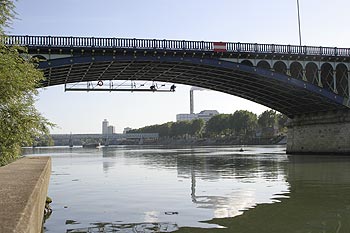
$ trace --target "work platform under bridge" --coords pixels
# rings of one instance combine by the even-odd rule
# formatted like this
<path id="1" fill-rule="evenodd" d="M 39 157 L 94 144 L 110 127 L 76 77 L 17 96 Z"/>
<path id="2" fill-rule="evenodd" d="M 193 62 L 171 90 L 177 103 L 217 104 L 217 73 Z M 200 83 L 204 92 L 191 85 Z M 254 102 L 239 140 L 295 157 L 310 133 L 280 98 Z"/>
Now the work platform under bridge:
<path id="1" fill-rule="evenodd" d="M 327 114 L 327 119 L 335 119 L 340 124 L 347 122 L 349 117 L 350 75 L 350 49 L 346 48 L 245 43 L 171 40 L 81 37 L 29 36 L 8 36 L 5 41 L 9 45 L 18 45 L 27 47 L 29 54 L 39 60 L 38 68 L 43 71 L 46 78 L 42 86 L 48 86 L 95 81 L 104 83 L 119 80 L 175 83 L 201 87 L 222 92 L 241 97 L 266 106 L 285 114 L 293 119 L 303 119 L 310 116 Z M 350 139 L 344 139 L 341 146 L 337 150 L 350 151 Z M 300 125 L 308 120 L 294 120 Z M 322 138 L 329 138 L 321 135 L 319 141 L 330 142 Z M 299 147 L 303 152 L 307 149 Z M 346 133 L 341 136 L 346 137 Z"/>

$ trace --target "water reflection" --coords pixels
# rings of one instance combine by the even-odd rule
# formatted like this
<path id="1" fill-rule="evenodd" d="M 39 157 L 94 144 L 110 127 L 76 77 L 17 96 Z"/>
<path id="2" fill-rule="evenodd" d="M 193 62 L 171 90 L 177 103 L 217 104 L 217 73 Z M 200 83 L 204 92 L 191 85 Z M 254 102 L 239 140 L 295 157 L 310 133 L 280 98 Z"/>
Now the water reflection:
<path id="1" fill-rule="evenodd" d="M 246 154 L 242 155 L 238 155 L 236 150 L 224 148 L 169 149 L 149 150 L 150 149 L 126 150 L 119 152 L 105 148 L 103 152 L 103 157 L 111 157 L 119 155 L 124 158 L 132 158 L 129 165 L 134 164 L 136 159 L 148 167 L 166 169 L 176 169 L 179 178 L 191 179 L 191 201 L 195 203 L 197 208 L 204 208 L 214 210 L 214 218 L 221 218 L 233 217 L 240 214 L 245 210 L 253 207 L 258 203 L 272 203 L 277 201 L 274 197 L 282 197 L 282 194 L 288 193 L 289 186 L 285 179 L 282 167 L 285 164 L 281 163 L 286 160 L 286 156 L 280 151 L 274 155 L 261 153 L 259 156 L 256 149 L 246 150 Z M 239 181 L 236 187 L 224 196 L 221 192 L 211 195 L 196 194 L 196 179 L 214 182 L 224 179 Z M 258 193 L 256 186 L 257 182 L 262 187 L 268 190 L 266 196 Z M 113 162 L 107 161 L 103 162 L 104 171 L 106 171 L 116 163 L 114 159 Z M 273 185 L 269 185 L 274 181 L 276 181 Z M 282 183 L 276 186 L 276 182 Z M 263 197 L 261 200 L 256 196 Z M 208 185 L 202 188 L 208 188 Z M 234 184 L 230 181 L 231 186 Z M 217 184 L 213 185 L 217 188 Z M 249 154 L 253 151 L 254 154 Z"/>
<path id="2" fill-rule="evenodd" d="M 134 232 L 141 232 L 139 233 L 147 232 L 145 233 L 154 232 L 173 232 L 179 229 L 177 225 L 176 224 L 168 223 L 150 223 L 128 224 L 121 224 L 117 222 L 115 223 L 107 223 L 101 222 L 103 223 L 92 223 L 90 227 L 71 229 L 67 229 L 66 233 L 79 233 L 102 232 L 119 232 L 123 233 Z"/>
<path id="3" fill-rule="evenodd" d="M 261 232 L 271 233 L 276 232 L 320 232 L 331 233 L 350 232 L 350 200 L 349 196 L 350 190 L 350 157 L 321 156 L 290 156 L 288 164 L 286 167 L 287 180 L 290 185 L 289 199 L 282 199 L 281 202 L 270 205 L 266 204 L 260 204 L 253 208 L 246 211 L 241 215 L 234 218 L 220 219 L 215 219 L 210 222 L 222 225 L 228 228 L 225 229 L 212 229 L 208 231 L 204 229 L 186 228 L 181 229 L 179 232 L 242 232 L 246 233 Z"/>
<path id="4" fill-rule="evenodd" d="M 46 232 L 169 232 L 179 230 L 179 232 L 330 232 L 350 232 L 349 220 L 350 216 L 350 157 L 285 156 L 283 148 L 263 147 L 250 147 L 243 153 L 238 153 L 235 148 L 151 148 L 119 147 L 100 150 L 92 150 L 74 149 L 70 151 L 42 150 L 34 153 L 53 155 L 53 171 L 49 194 L 54 200 L 53 206 L 54 212 L 46 224 Z M 65 224 L 67 220 L 73 220 L 75 224 Z"/>

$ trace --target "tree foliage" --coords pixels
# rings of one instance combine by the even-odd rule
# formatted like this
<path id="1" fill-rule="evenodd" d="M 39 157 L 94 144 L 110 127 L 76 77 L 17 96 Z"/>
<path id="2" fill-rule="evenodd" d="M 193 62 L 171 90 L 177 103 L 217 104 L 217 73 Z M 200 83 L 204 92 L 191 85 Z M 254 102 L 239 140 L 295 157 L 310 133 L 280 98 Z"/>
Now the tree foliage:
<path id="1" fill-rule="evenodd" d="M 191 121 L 169 122 L 159 125 L 155 125 L 147 126 L 139 129 L 135 129 L 128 132 L 131 133 L 159 133 L 160 138 L 166 138 L 170 137 L 174 138 L 178 137 L 182 137 L 186 135 L 200 137 L 201 134 L 204 126 L 205 125 L 204 120 L 200 119 L 196 119 Z"/>
<path id="2" fill-rule="evenodd" d="M 280 129 L 283 129 L 283 131 L 286 131 L 287 123 L 289 118 L 285 115 L 280 113 L 277 114 L 277 119 L 278 125 Z"/>
<path id="3" fill-rule="evenodd" d="M 214 116 L 207 122 L 206 127 L 206 133 L 210 136 L 225 135 L 230 128 L 230 118 L 231 114 L 219 114 Z"/>
<path id="4" fill-rule="evenodd" d="M 13 1 L 11 0 L 1 0 L 0 5 L 0 34 L 3 35 L 4 35 L 4 29 L 10 26 L 10 25 L 16 14 L 15 10 L 15 5 Z"/>
<path id="5" fill-rule="evenodd" d="M 129 131 L 131 133 L 159 133 L 160 138 L 166 137 L 177 138 L 186 135 L 198 137 L 201 137 L 204 132 L 206 136 L 213 138 L 218 137 L 237 136 L 247 138 L 253 138 L 258 128 L 267 128 L 279 125 L 279 130 L 285 130 L 286 124 L 288 118 L 283 114 L 277 113 L 273 110 L 268 110 L 259 115 L 259 117 L 255 114 L 246 110 L 239 110 L 231 114 L 220 114 L 213 116 L 210 120 L 205 123 L 203 119 L 196 119 L 191 121 L 171 122 L 159 125 L 153 125 Z"/>
<path id="6" fill-rule="evenodd" d="M 0 165 L 3 165 L 13 160 L 19 156 L 21 151 L 21 146 L 27 145 L 31 145 L 35 139 L 49 133 L 48 127 L 53 125 L 46 120 L 34 107 L 35 97 L 38 93 L 37 88 L 39 84 L 43 79 L 43 73 L 35 68 L 35 64 L 27 60 L 23 56 L 25 52 L 23 48 L 13 47 L 6 46 L 1 39 L 0 46 L 0 135 Z M 0 14 L 1 34 L 9 24 L 9 20 L 13 18 L 14 14 L 14 4 L 10 1 L 2 1 L 0 7 Z"/>
<path id="7" fill-rule="evenodd" d="M 274 127 L 277 122 L 277 112 L 273 110 L 267 110 L 265 111 L 259 115 L 258 124 L 261 128 Z"/>
<path id="8" fill-rule="evenodd" d="M 234 112 L 230 118 L 230 124 L 233 131 L 236 135 L 241 134 L 249 134 L 255 130 L 257 125 L 257 118 L 256 114 L 253 113 L 246 110 L 239 110 Z"/>

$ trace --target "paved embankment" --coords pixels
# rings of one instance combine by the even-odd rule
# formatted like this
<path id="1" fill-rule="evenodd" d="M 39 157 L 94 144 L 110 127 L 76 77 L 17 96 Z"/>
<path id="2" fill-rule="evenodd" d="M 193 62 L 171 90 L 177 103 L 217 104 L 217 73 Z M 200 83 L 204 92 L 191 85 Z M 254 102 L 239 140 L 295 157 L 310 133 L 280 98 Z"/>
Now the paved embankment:
<path id="1" fill-rule="evenodd" d="M 44 210 L 51 171 L 51 157 L 25 157 L 14 162 L 6 166 L 0 168 L 0 233 L 7 233 L 13 232 L 17 233 L 37 233 L 41 232 Z"/>

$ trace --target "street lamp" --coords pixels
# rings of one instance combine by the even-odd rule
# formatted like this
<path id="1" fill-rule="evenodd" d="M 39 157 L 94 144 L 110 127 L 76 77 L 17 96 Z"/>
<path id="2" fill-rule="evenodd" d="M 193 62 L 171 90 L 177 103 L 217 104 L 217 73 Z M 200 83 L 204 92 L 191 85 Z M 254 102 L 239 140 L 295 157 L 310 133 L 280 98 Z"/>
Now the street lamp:
<path id="1" fill-rule="evenodd" d="M 299 4 L 299 0 L 297 0 L 297 5 L 298 19 L 298 23 L 299 33 L 299 37 L 300 47 L 302 45 L 301 40 L 301 33 L 300 18 Z"/>

